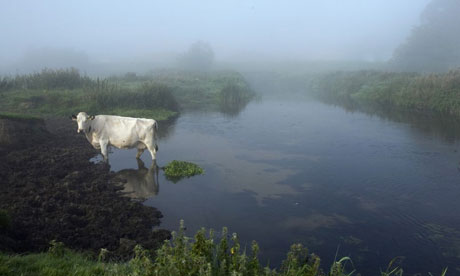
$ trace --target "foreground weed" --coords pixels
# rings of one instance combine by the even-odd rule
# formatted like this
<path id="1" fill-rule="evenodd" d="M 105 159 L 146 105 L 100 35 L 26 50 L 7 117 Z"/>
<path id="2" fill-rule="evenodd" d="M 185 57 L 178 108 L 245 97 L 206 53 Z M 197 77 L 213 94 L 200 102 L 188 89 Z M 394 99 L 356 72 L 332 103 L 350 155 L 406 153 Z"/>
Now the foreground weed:
<path id="1" fill-rule="evenodd" d="M 134 249 L 135 256 L 129 262 L 123 263 L 102 262 L 103 257 L 99 256 L 99 261 L 89 259 L 64 247 L 61 242 L 52 241 L 48 253 L 8 256 L 0 253 L 0 275 L 12 276 L 17 275 L 99 275 L 161 276 L 168 275 L 180 276 L 184 275 L 227 276 L 239 275 L 244 276 L 352 276 L 355 271 L 348 272 L 347 265 L 352 263 L 349 257 L 334 260 L 328 271 L 324 272 L 320 267 L 320 257 L 310 253 L 301 243 L 292 245 L 279 271 L 261 266 L 258 258 L 259 246 L 254 240 L 251 245 L 249 253 L 241 246 L 237 233 L 229 234 L 227 228 L 224 227 L 219 236 L 212 230 L 200 229 L 193 238 L 185 236 L 185 223 L 181 220 L 179 230 L 173 233 L 173 239 L 164 241 L 161 247 L 154 253 L 137 245 Z M 403 271 L 399 266 L 400 256 L 390 261 L 386 270 L 380 272 L 380 276 L 403 276 Z M 444 269 L 439 276 L 447 276 L 447 269 Z"/>

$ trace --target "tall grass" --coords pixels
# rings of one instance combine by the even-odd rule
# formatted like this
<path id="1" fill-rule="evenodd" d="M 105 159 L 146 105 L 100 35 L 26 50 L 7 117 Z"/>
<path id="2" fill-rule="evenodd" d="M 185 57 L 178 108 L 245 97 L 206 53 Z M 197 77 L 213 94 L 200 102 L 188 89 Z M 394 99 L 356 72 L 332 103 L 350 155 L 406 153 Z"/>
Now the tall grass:
<path id="1" fill-rule="evenodd" d="M 162 84 L 151 82 L 146 82 L 133 89 L 122 88 L 117 84 L 105 79 L 94 79 L 81 75 L 76 69 L 53 70 L 45 69 L 39 73 L 13 77 L 3 77 L 0 81 L 0 90 L 3 89 L 2 98 L 4 99 L 0 103 L 0 111 L 10 113 L 17 112 L 35 115 L 68 115 L 75 112 L 84 111 L 95 114 L 114 114 L 128 116 L 153 118 L 163 120 L 175 115 L 179 109 L 179 105 L 172 92 L 170 87 Z"/>
<path id="2" fill-rule="evenodd" d="M 14 112 L 19 110 L 23 113 L 35 115 L 67 115 L 74 112 L 84 111 L 95 114 L 114 114 L 131 116 L 154 117 L 160 116 L 164 119 L 173 116 L 183 109 L 197 109 L 218 110 L 229 113 L 238 113 L 254 95 L 248 84 L 240 74 L 232 72 L 211 72 L 201 73 L 181 71 L 157 71 L 149 75 L 139 76 L 134 73 L 128 73 L 119 77 L 113 76 L 107 79 L 93 79 L 82 75 L 75 69 L 70 69 L 54 70 L 46 69 L 38 73 L 28 75 L 0 78 L 0 91 L 2 98 L 0 105 L 0 112 Z"/>
<path id="3" fill-rule="evenodd" d="M 244 86 L 233 83 L 228 83 L 220 90 L 219 97 L 219 105 L 222 112 L 230 115 L 234 115 L 239 113 L 247 104 L 254 96 L 254 93 L 249 88 L 249 86 Z"/>
<path id="4" fill-rule="evenodd" d="M 84 89 L 84 100 L 91 103 L 93 106 L 90 111 L 97 109 L 101 110 L 105 110 L 121 108 L 130 109 L 143 109 L 162 108 L 173 111 L 179 111 L 179 106 L 174 96 L 173 96 L 171 88 L 165 85 L 151 82 L 149 83 L 144 83 L 140 88 L 133 90 L 123 90 L 118 88 L 117 85 L 108 83 L 106 80 L 101 81 L 97 80 L 95 84 Z"/>
<path id="5" fill-rule="evenodd" d="M 350 101 L 365 103 L 373 103 L 389 107 L 421 111 L 436 112 L 460 116 L 460 69 L 446 73 L 425 75 L 413 73 L 394 73 L 374 71 L 344 72 L 339 72 L 322 75 L 311 82 L 311 87 L 316 95 L 324 99 L 344 101 Z"/>
<path id="6" fill-rule="evenodd" d="M 40 72 L 24 75 L 18 75 L 14 77 L 2 77 L 0 80 L 0 92 L 2 92 L 14 89 L 55 89 L 59 88 L 64 89 L 71 89 L 80 88 L 92 84 L 93 80 L 87 76 L 82 76 L 77 69 L 73 68 L 67 69 L 44 69 Z"/>
<path id="7" fill-rule="evenodd" d="M 21 275 L 114 275 L 158 276 L 171 275 L 177 276 L 188 275 L 202 275 L 229 276 L 233 275 L 252 276 L 264 275 L 271 276 L 343 276 L 356 275 L 350 257 L 344 257 L 335 261 L 324 271 L 321 267 L 320 258 L 314 254 L 309 253 L 307 249 L 300 244 L 292 245 L 279 270 L 273 269 L 260 263 L 258 255 L 260 246 L 253 240 L 249 249 L 241 246 L 237 233 L 229 234 L 225 226 L 219 234 L 211 230 L 207 231 L 203 228 L 197 232 L 193 238 L 186 237 L 182 220 L 178 232 L 173 232 L 173 238 L 169 241 L 165 241 L 161 248 L 153 252 L 144 249 L 138 245 L 134 249 L 134 258 L 125 263 L 102 262 L 110 252 L 102 248 L 97 261 L 94 256 L 74 252 L 66 248 L 61 242 L 52 241 L 48 253 L 10 256 L 0 253 L 0 275 L 10 276 Z M 396 263 L 397 257 L 388 264 L 387 270 L 374 274 L 384 276 L 403 276 L 403 270 Z M 448 275 L 445 268 L 440 275 L 444 276 Z"/>

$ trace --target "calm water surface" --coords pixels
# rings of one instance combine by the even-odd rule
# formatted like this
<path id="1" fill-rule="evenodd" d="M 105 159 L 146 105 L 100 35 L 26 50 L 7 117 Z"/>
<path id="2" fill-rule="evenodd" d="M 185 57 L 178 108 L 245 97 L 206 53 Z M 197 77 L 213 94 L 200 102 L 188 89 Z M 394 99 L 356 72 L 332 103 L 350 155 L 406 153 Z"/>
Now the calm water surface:
<path id="1" fill-rule="evenodd" d="M 112 170 L 131 175 L 126 190 L 147 198 L 146 204 L 156 207 L 164 214 L 161 227 L 177 230 L 180 218 L 185 220 L 188 234 L 192 235 L 202 226 L 219 230 L 224 226 L 239 234 L 241 241 L 249 247 L 251 240 L 257 240 L 260 246 L 263 263 L 278 266 L 292 243 L 300 242 L 322 257 L 324 267 L 330 265 L 339 246 L 339 256 L 351 256 L 357 269 L 365 275 L 378 274 L 380 268 L 385 269 L 392 257 L 405 256 L 403 266 L 406 272 L 439 272 L 447 265 L 452 275 L 460 272 L 460 200 L 459 143 L 451 132 L 456 126 L 447 124 L 441 128 L 429 119 L 395 121 L 358 112 L 348 112 L 342 108 L 313 101 L 283 101 L 265 100 L 249 104 L 240 114 L 231 117 L 220 113 L 185 113 L 171 126 L 159 126 L 166 135 L 159 141 L 158 165 L 162 166 L 174 159 L 195 162 L 205 169 L 205 174 L 173 183 L 165 179 L 162 171 L 149 170 L 151 162 L 147 151 L 143 156 L 146 167 L 139 170 L 134 151 L 116 150 L 111 154 Z"/>

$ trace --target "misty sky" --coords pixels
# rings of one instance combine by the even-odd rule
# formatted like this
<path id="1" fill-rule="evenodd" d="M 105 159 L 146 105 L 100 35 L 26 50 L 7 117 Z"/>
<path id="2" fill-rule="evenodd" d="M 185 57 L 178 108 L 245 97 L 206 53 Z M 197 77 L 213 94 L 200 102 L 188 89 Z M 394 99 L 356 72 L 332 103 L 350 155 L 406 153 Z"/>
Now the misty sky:
<path id="1" fill-rule="evenodd" d="M 42 1 L 0 0 L 0 61 L 11 61 L 21 57 L 26 50 L 46 47 L 71 49 L 85 52 L 94 60 L 106 60 L 144 56 L 156 52 L 184 53 L 190 44 L 198 40 L 209 42 L 214 49 L 217 59 L 246 58 L 257 56 L 268 58 L 311 59 L 341 59 L 384 60 L 390 57 L 394 48 L 404 41 L 413 26 L 419 22 L 419 14 L 430 0 L 357 0 L 251 1 L 223 0 L 205 1 L 191 0 L 175 1 L 171 0 L 153 1 Z"/>

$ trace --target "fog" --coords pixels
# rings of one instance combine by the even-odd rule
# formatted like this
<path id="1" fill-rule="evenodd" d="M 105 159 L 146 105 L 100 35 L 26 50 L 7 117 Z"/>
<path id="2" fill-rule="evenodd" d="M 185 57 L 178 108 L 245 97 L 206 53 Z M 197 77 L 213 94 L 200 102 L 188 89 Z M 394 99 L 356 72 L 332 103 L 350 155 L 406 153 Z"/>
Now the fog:
<path id="1" fill-rule="evenodd" d="M 95 64 L 104 65 L 108 68 L 125 65 L 127 70 L 142 70 L 152 66 L 166 66 L 173 63 L 197 41 L 203 41 L 212 47 L 216 61 L 223 63 L 248 62 L 264 60 L 277 61 L 292 61 L 307 60 L 384 62 L 390 59 L 394 51 L 409 35 L 413 27 L 420 23 L 420 15 L 430 0 L 370 0 L 280 1 L 134 1 L 129 3 L 125 1 L 3 1 L 0 11 L 0 29 L 2 36 L 0 47 L 1 70 L 11 72 L 21 72 L 25 70 L 38 70 L 42 67 L 58 67 L 73 66 L 87 71 Z"/>

